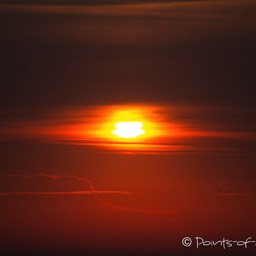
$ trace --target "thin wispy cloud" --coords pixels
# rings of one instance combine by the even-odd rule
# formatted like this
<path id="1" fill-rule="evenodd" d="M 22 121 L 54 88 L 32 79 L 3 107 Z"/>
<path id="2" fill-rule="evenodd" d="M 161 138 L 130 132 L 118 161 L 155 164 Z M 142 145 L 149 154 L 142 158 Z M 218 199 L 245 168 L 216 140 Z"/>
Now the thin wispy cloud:
<path id="1" fill-rule="evenodd" d="M 99 203 L 100 207 L 106 210 L 125 212 L 129 213 L 142 214 L 161 217 L 162 216 L 173 217 L 175 214 L 175 212 L 170 210 L 139 208 L 138 207 L 122 206 L 118 205 L 107 199 L 100 196 L 115 195 L 120 195 L 127 196 L 135 194 L 129 191 L 115 190 L 100 190 L 96 189 L 91 180 L 87 178 L 83 177 L 79 177 L 74 175 L 56 175 L 45 173 L 40 173 L 35 175 L 17 174 L 12 174 L 0 175 L 0 181 L 7 183 L 14 180 L 13 179 L 21 181 L 27 180 L 32 183 L 36 183 L 44 179 L 53 181 L 57 181 L 64 180 L 73 181 L 87 185 L 87 190 L 77 191 L 21 191 L 0 191 L 0 196 L 63 196 L 67 195 L 76 196 L 89 195 L 94 196 L 94 199 Z"/>
<path id="2" fill-rule="evenodd" d="M 0 195 L 54 195 L 69 195 L 67 194 L 74 195 L 83 195 L 112 194 L 120 194 L 127 195 L 131 194 L 131 192 L 115 190 L 97 190 L 93 184 L 92 181 L 87 178 L 75 176 L 73 175 L 53 175 L 45 173 L 38 173 L 40 174 L 32 175 L 12 174 L 0 175 L 0 178 L 5 180 L 6 182 L 6 179 L 14 178 L 19 179 L 31 180 L 31 182 L 38 182 L 38 179 L 42 179 L 43 178 L 54 181 L 61 180 L 68 180 L 75 181 L 81 183 L 83 183 L 88 186 L 87 190 L 81 191 L 24 191 L 4 192 L 0 192 Z"/>
<path id="3" fill-rule="evenodd" d="M 110 105 L 94 107 L 68 108 L 55 110 L 51 111 L 49 115 L 44 114 L 41 116 L 16 120 L 15 118 L 3 121 L 0 130 L 0 138 L 3 140 L 20 140 L 26 142 L 56 144 L 74 145 L 81 146 L 120 153 L 141 153 L 150 154 L 159 153 L 163 154 L 174 153 L 204 154 L 213 153 L 239 153 L 237 152 L 251 149 L 245 146 L 256 139 L 256 132 L 253 127 L 254 124 L 247 112 L 241 113 L 239 118 L 244 121 L 237 125 L 233 125 L 236 121 L 237 116 L 223 109 L 211 107 L 180 106 L 128 104 L 129 105 Z M 145 123 L 145 136 L 134 140 L 123 140 L 114 135 L 115 123 L 121 120 L 123 113 L 134 115 L 134 118 Z"/>

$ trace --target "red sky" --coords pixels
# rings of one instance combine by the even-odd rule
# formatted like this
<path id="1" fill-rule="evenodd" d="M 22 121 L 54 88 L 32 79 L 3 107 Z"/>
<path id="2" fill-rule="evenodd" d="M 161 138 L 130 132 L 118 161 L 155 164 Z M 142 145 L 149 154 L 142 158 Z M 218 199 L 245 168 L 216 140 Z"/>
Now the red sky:
<path id="1" fill-rule="evenodd" d="M 255 1 L 146 1 L 142 3 L 126 1 L 118 4 L 114 1 L 81 3 L 54 1 L 32 3 L 28 1 L 2 1 L 0 3 L 0 57 L 0 100 L 0 255 L 105 255 L 244 255 L 255 254 L 255 249 L 207 247 L 196 250 L 195 246 L 184 248 L 181 244 L 182 238 L 199 236 L 211 240 L 226 238 L 237 240 L 255 236 L 255 134 L 256 130 L 255 113 L 255 32 L 256 28 Z M 128 109 L 133 113 L 135 120 L 144 122 L 146 133 L 138 140 L 126 141 L 112 135 L 115 122 L 119 122 L 120 112 Z"/>

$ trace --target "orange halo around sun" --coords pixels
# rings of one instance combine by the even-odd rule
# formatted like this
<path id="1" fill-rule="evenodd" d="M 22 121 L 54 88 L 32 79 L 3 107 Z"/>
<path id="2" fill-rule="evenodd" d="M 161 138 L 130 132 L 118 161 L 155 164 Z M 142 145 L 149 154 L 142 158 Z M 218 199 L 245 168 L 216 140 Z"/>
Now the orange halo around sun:
<path id="1" fill-rule="evenodd" d="M 155 113 L 157 108 L 151 106 L 133 105 L 129 105 L 125 106 L 111 106 L 104 114 L 104 121 L 95 129 L 94 133 L 94 137 L 105 142 L 109 141 L 111 143 L 118 143 L 119 146 L 122 143 L 127 143 L 131 144 L 146 143 L 162 136 L 163 136 L 163 130 L 161 126 L 161 122 L 157 120 L 159 116 Z"/>
<path id="2" fill-rule="evenodd" d="M 80 126 L 78 135 L 85 139 L 80 142 L 89 145 L 105 148 L 109 150 L 119 150 L 132 152 L 135 151 L 151 151 L 163 146 L 166 142 L 166 138 L 174 138 L 176 133 L 175 126 L 171 125 L 165 113 L 165 108 L 157 105 L 129 104 L 125 105 L 100 106 L 88 111 L 90 115 L 86 125 Z"/>

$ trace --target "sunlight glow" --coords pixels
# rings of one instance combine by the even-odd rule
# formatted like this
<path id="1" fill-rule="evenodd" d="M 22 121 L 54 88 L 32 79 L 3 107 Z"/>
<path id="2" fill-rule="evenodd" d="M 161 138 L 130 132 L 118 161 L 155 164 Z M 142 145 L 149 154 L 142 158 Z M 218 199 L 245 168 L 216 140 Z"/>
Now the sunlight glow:
<path id="1" fill-rule="evenodd" d="M 139 136 L 145 133 L 146 132 L 142 129 L 143 127 L 143 123 L 141 122 L 119 122 L 115 124 L 116 131 L 115 129 L 112 133 L 121 138 L 134 138 Z"/>
<path id="2" fill-rule="evenodd" d="M 173 136 L 176 134 L 174 129 L 166 122 L 164 113 L 165 109 L 160 106 L 150 105 L 128 104 L 126 105 L 115 105 L 98 107 L 90 113 L 91 120 L 83 120 L 83 122 L 87 124 L 81 128 L 81 135 L 86 138 L 86 142 L 93 146 L 100 146 L 108 149 L 109 150 L 132 152 L 139 151 L 154 151 L 157 144 L 165 143 L 166 136 Z M 84 142 L 82 139 L 81 141 L 82 145 Z"/>

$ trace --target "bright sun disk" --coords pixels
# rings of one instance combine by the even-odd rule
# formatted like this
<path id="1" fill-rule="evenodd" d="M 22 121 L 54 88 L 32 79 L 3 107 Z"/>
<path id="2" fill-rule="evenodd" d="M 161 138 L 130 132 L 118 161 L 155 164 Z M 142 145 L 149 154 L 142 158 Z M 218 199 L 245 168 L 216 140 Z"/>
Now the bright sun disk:
<path id="1" fill-rule="evenodd" d="M 139 136 L 145 133 L 146 132 L 142 129 L 143 127 L 143 123 L 141 122 L 118 122 L 114 125 L 116 129 L 112 132 L 112 133 L 121 138 L 134 138 Z"/>

